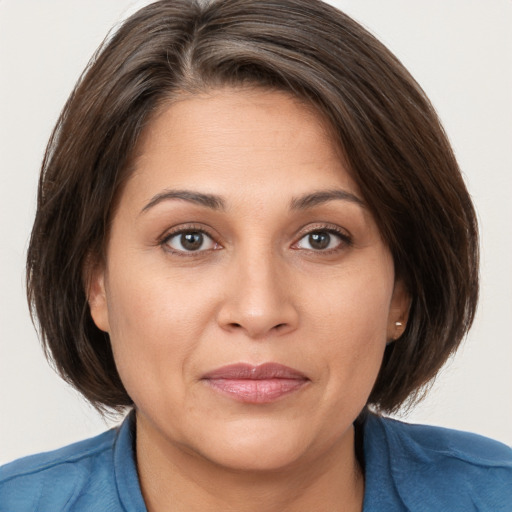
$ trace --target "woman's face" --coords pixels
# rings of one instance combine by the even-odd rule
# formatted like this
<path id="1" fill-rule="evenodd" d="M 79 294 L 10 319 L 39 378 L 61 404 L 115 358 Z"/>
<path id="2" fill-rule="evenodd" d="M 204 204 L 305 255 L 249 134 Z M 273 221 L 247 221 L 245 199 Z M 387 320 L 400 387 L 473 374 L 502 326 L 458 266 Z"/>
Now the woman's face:
<path id="1" fill-rule="evenodd" d="M 123 191 L 112 224 L 105 265 L 95 271 L 88 294 L 96 325 L 109 333 L 120 376 L 137 409 L 140 433 L 171 450 L 185 451 L 229 468 L 278 469 L 300 461 L 311 461 L 352 441 L 351 425 L 366 402 L 379 370 L 386 342 L 399 335 L 394 321 L 403 319 L 408 301 L 400 282 L 395 284 L 393 260 L 361 195 L 318 115 L 285 93 L 243 89 L 222 89 L 205 95 L 188 97 L 162 110 L 147 127 L 135 153 L 134 170 Z"/>

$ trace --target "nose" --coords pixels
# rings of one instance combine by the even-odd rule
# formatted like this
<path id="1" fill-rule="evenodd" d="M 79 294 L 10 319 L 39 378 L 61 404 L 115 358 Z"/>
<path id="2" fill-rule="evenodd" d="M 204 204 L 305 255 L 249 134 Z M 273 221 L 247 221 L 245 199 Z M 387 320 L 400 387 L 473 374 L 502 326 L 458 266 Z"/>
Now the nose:
<path id="1" fill-rule="evenodd" d="M 247 336 L 253 339 L 262 339 L 275 335 L 281 335 L 292 332 L 297 328 L 299 320 L 299 313 L 294 299 L 292 277 L 288 271 L 268 252 L 258 255 L 254 254 L 249 258 L 241 256 L 237 261 L 231 261 L 229 281 L 226 287 L 224 299 L 219 310 L 217 319 L 221 328 L 233 332 L 242 332 Z"/>

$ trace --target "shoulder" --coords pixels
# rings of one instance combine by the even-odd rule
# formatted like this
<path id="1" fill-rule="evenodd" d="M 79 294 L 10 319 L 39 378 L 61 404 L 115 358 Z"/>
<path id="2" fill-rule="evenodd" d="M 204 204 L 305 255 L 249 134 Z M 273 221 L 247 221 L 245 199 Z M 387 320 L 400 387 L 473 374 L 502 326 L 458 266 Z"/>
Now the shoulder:
<path id="1" fill-rule="evenodd" d="M 4 483 L 14 478 L 21 478 L 25 476 L 40 474 L 59 466 L 83 462 L 96 457 L 106 450 L 111 449 L 116 430 L 110 430 L 98 436 L 66 446 L 56 450 L 29 456 L 16 460 L 1 467 L 0 482 Z"/>
<path id="2" fill-rule="evenodd" d="M 370 450 L 379 460 L 387 465 L 401 500 L 412 510 L 511 511 L 512 507 L 512 449 L 504 444 L 475 434 L 438 427 L 410 424 L 387 418 L 371 416 L 364 429 L 368 428 Z"/>
<path id="3" fill-rule="evenodd" d="M 84 489 L 107 491 L 112 484 L 113 466 L 113 447 L 116 439 L 117 429 L 113 429 L 96 437 L 70 445 L 60 449 L 19 459 L 0 468 L 0 501 L 4 510 L 15 510 L 20 512 L 42 510 L 51 510 L 56 512 L 62 510 L 83 510 L 74 506 L 77 498 L 82 494 Z"/>
<path id="4" fill-rule="evenodd" d="M 477 434 L 445 428 L 425 425 L 411 424 L 388 418 L 377 418 L 386 433 L 387 437 L 399 443 L 410 451 L 428 458 L 429 456 L 438 459 L 450 459 L 457 460 L 464 464 L 486 467 L 501 467 L 512 469 L 512 448 L 499 442 Z"/>

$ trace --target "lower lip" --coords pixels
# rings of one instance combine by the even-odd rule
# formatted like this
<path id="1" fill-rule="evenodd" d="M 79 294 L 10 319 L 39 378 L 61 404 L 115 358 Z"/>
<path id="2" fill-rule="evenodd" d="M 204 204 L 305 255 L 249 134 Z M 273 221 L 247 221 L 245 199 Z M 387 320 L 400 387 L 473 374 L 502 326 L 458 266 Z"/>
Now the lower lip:
<path id="1" fill-rule="evenodd" d="M 238 401 L 246 403 L 259 404 L 270 403 L 299 390 L 306 384 L 307 380 L 303 379 L 270 378 L 268 379 L 206 379 L 206 381 L 213 389 Z"/>

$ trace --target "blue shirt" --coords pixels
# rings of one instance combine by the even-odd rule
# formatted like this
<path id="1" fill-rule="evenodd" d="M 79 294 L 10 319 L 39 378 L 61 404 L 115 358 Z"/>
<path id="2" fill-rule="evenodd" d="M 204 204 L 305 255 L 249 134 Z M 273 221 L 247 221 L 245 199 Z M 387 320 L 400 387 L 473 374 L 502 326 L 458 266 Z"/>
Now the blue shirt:
<path id="1" fill-rule="evenodd" d="M 365 483 L 364 512 L 394 512 L 398 511 L 439 512 L 512 512 L 512 448 L 480 436 L 437 427 L 412 425 L 370 414 L 363 423 L 363 445 L 365 465 Z M 50 452 L 23 458 L 0 468 L 0 512 L 51 512 L 70 511 L 147 512 L 141 493 L 134 458 L 134 416 L 132 412 L 121 426 L 96 437 Z"/>

